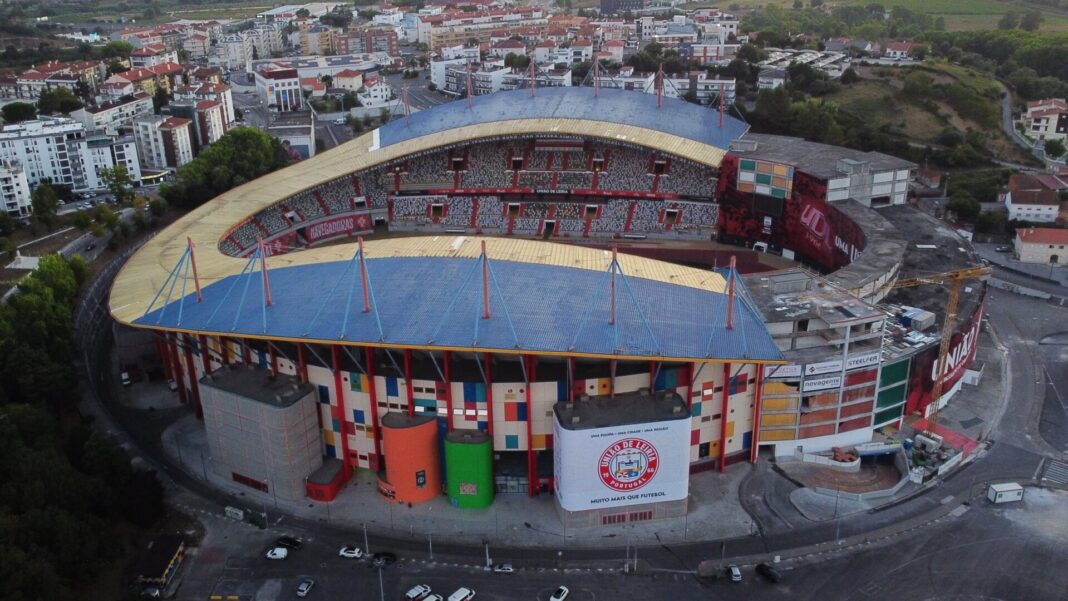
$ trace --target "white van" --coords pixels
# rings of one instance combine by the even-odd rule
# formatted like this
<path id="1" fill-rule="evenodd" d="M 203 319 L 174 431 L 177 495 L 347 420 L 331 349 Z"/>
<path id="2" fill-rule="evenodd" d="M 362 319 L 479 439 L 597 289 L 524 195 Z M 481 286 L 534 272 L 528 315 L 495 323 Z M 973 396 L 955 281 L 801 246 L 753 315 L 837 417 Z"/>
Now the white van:
<path id="1" fill-rule="evenodd" d="M 474 590 L 465 587 L 461 587 L 449 596 L 448 601 L 468 601 L 474 598 L 476 594 Z"/>

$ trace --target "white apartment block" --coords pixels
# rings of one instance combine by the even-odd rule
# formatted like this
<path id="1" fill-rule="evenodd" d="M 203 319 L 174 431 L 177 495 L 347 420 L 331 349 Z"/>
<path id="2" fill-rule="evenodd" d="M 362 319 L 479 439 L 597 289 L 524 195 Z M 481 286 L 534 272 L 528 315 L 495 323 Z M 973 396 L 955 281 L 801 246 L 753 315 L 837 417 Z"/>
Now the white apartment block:
<path id="1" fill-rule="evenodd" d="M 31 215 L 31 194 L 25 173 L 18 163 L 0 162 L 0 204 L 4 212 L 13 217 L 25 217 Z"/>
<path id="2" fill-rule="evenodd" d="M 138 153 L 145 168 L 161 171 L 180 167 L 193 159 L 191 120 L 178 117 L 158 115 L 151 115 L 137 120 L 134 125 L 134 138 Z"/>
<path id="3" fill-rule="evenodd" d="M 85 188 L 92 190 L 101 190 L 108 187 L 101 174 L 104 169 L 111 169 L 120 165 L 124 166 L 131 180 L 136 183 L 141 180 L 141 172 L 140 163 L 134 139 L 130 136 L 118 138 L 104 134 L 91 134 L 86 137 L 84 150 L 86 183 Z"/>
<path id="4" fill-rule="evenodd" d="M 223 37 L 220 41 L 218 47 L 218 53 L 220 62 L 225 62 L 226 66 L 232 71 L 240 71 L 251 72 L 251 66 L 253 58 L 253 45 L 249 37 L 239 34 L 233 34 Z"/>
<path id="5" fill-rule="evenodd" d="M 154 113 L 153 99 L 147 94 L 139 91 L 132 95 L 115 101 L 79 109 L 70 114 L 71 118 L 76 120 L 83 124 L 88 131 L 104 130 L 110 133 L 117 133 L 120 128 L 131 123 L 134 119 Z"/>
<path id="6" fill-rule="evenodd" d="M 392 87 L 383 79 L 374 77 L 364 79 L 363 86 L 357 94 L 357 98 L 363 107 L 378 107 L 385 106 L 391 100 L 393 93 Z"/>
<path id="7" fill-rule="evenodd" d="M 211 51 L 211 41 L 208 35 L 197 31 L 183 40 L 183 49 L 189 53 L 190 58 L 194 60 L 207 57 Z"/>
<path id="8" fill-rule="evenodd" d="M 473 96 L 490 94 L 501 90 L 505 76 L 512 71 L 501 64 L 482 63 L 470 65 L 471 92 Z M 445 85 L 440 89 L 446 93 L 463 97 L 467 96 L 467 85 L 468 69 L 466 63 L 447 68 L 445 76 Z"/>
<path id="9" fill-rule="evenodd" d="M 140 181 L 140 166 L 132 139 L 113 136 L 102 133 L 88 135 L 84 124 L 69 118 L 41 117 L 35 120 L 6 126 L 0 132 L 0 161 L 19 164 L 23 169 L 28 185 L 33 186 L 45 180 L 58 184 L 69 185 L 75 190 L 98 190 L 104 187 L 99 177 L 100 170 L 123 164 L 135 182 Z"/>

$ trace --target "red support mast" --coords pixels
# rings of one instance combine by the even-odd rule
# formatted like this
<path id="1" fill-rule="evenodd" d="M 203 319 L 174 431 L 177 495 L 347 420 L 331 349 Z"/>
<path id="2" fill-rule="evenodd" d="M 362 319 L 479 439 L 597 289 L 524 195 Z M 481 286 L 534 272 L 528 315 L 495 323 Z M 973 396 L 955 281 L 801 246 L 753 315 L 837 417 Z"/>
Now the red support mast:
<path id="1" fill-rule="evenodd" d="M 719 88 L 719 128 L 722 129 L 724 124 L 725 102 L 725 85 L 721 80 Z"/>
<path id="2" fill-rule="evenodd" d="M 367 314 L 371 310 L 369 299 L 368 281 L 366 268 L 364 258 L 364 241 L 361 235 L 358 239 L 359 256 L 364 305 L 363 312 Z"/>
<path id="3" fill-rule="evenodd" d="M 733 329 L 733 306 L 735 294 L 735 287 L 734 283 L 735 279 L 735 271 L 736 259 L 732 254 L 729 269 L 728 294 L 727 317 L 726 327 L 728 330 Z"/>
<path id="4" fill-rule="evenodd" d="M 259 248 L 260 260 L 260 264 L 267 306 L 272 306 L 272 300 L 267 269 L 265 264 L 266 250 L 262 238 L 258 241 Z"/>
<path id="5" fill-rule="evenodd" d="M 663 85 L 663 67 L 662 63 L 659 64 L 657 75 L 657 103 L 658 109 L 662 107 Z"/>
<path id="6" fill-rule="evenodd" d="M 410 125 L 410 110 L 408 94 L 408 87 L 406 84 L 402 89 L 402 93 L 404 106 L 405 122 L 406 126 Z"/>
<path id="7" fill-rule="evenodd" d="M 471 63 L 468 63 L 468 109 L 472 108 L 471 107 Z"/>
<path id="8" fill-rule="evenodd" d="M 488 257 L 486 249 L 486 243 L 483 239 L 481 243 L 482 255 L 482 268 L 483 290 L 483 319 L 487 319 L 491 317 L 489 300 L 488 273 Z"/>
<path id="9" fill-rule="evenodd" d="M 617 265 L 617 248 L 613 245 L 612 254 L 612 261 L 610 265 L 611 274 L 610 295 L 610 319 L 609 324 L 614 325 L 615 323 L 615 276 Z"/>
<path id="10" fill-rule="evenodd" d="M 530 70 L 529 76 L 530 78 L 530 87 L 531 97 L 534 98 L 535 96 L 535 67 L 534 62 L 532 59 L 529 66 Z"/>
<path id="11" fill-rule="evenodd" d="M 196 290 L 197 300 L 198 303 L 202 302 L 202 292 L 199 281 L 198 272 L 195 259 L 194 245 L 190 237 L 187 237 L 188 248 L 194 280 Z"/>

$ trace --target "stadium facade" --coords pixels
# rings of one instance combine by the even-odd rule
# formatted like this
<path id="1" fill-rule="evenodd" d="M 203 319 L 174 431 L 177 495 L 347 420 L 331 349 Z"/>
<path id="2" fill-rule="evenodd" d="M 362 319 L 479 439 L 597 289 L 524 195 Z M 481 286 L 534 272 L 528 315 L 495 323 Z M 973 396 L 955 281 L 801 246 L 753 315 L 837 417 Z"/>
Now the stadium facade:
<path id="1" fill-rule="evenodd" d="M 569 524 L 608 524 L 678 515 L 686 510 L 688 473 L 755 459 L 758 448 L 820 450 L 871 439 L 873 431 L 936 402 L 921 395 L 931 371 L 917 360 L 935 337 L 894 348 L 883 300 L 908 258 L 896 227 L 866 205 L 901 204 L 911 165 L 888 157 L 817 145 L 785 153 L 789 140 L 749 135 L 744 122 L 685 102 L 616 90 L 552 88 L 506 92 L 447 104 L 397 120 L 329 152 L 250 182 L 206 203 L 151 240 L 124 267 L 111 291 L 111 313 L 122 324 L 153 330 L 168 376 L 179 382 L 178 393 L 201 413 L 204 381 L 223 388 L 235 369 L 255 369 L 264 380 L 290 377 L 313 386 L 325 463 L 307 480 L 308 496 L 329 501 L 355 468 L 377 470 L 381 495 L 395 502 L 420 502 L 445 490 L 456 507 L 486 506 L 494 493 L 556 491 L 561 517 Z M 805 271 L 741 277 L 735 269 L 700 269 L 662 259 L 700 262 L 671 243 L 716 240 L 762 246 L 829 274 L 825 280 Z M 217 405 L 211 413 L 226 423 L 212 437 L 220 446 L 244 438 L 288 440 L 288 430 L 250 434 L 239 415 L 222 416 Z M 279 470 L 271 465 L 212 463 L 225 476 L 262 490 Z M 657 241 L 646 257 L 610 252 L 613 242 Z M 961 323 L 964 338 L 982 313 L 980 301 Z M 974 345 L 957 353 L 956 370 L 970 363 Z M 322 244 L 357 235 L 370 237 L 367 243 Z M 832 169 L 816 157 L 838 155 Z M 952 392 L 961 374 L 954 372 L 945 387 Z"/>

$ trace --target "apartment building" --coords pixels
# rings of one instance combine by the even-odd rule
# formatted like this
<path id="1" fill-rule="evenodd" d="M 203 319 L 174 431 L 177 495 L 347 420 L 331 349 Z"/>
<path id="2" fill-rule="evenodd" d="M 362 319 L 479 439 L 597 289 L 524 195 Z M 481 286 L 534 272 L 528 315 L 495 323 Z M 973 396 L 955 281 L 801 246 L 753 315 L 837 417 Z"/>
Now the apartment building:
<path id="1" fill-rule="evenodd" d="M 144 92 L 138 91 L 132 95 L 121 98 L 117 100 L 79 109 L 70 114 L 71 118 L 76 120 L 83 124 L 88 131 L 102 130 L 112 133 L 116 133 L 124 126 L 128 125 L 135 119 L 153 113 L 154 109 L 152 98 Z"/>
<path id="2" fill-rule="evenodd" d="M 180 167 L 193 159 L 192 121 L 180 117 L 160 115 L 150 115 L 137 119 L 134 123 L 134 138 L 138 154 L 145 168 L 161 171 Z"/>
<path id="3" fill-rule="evenodd" d="M 143 46 L 132 51 L 129 56 L 131 66 L 134 68 L 150 68 L 167 62 L 178 63 L 178 53 L 174 50 L 169 50 L 166 45 L 161 43 Z"/>
<path id="4" fill-rule="evenodd" d="M 392 56 L 399 56 L 399 39 L 395 30 L 383 28 L 368 28 L 351 31 L 337 36 L 335 40 L 336 50 L 339 54 L 382 52 Z"/>
<path id="5" fill-rule="evenodd" d="M 1031 137 L 1041 141 L 1048 140 L 1065 140 L 1068 136 L 1068 103 L 1063 99 L 1046 99 L 1028 103 L 1026 112 L 1023 116 L 1023 123 L 1025 131 Z"/>
<path id="6" fill-rule="evenodd" d="M 16 218 L 29 216 L 32 212 L 31 203 L 31 194 L 25 173 L 20 164 L 13 162 L 1 162 L 0 167 L 0 208 L 10 216 Z"/>

